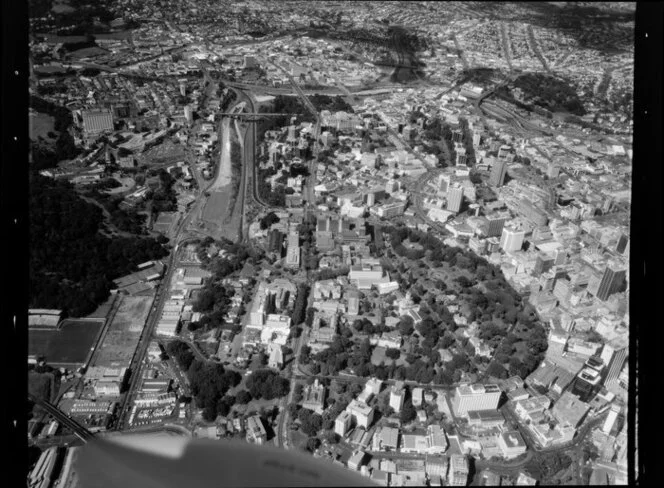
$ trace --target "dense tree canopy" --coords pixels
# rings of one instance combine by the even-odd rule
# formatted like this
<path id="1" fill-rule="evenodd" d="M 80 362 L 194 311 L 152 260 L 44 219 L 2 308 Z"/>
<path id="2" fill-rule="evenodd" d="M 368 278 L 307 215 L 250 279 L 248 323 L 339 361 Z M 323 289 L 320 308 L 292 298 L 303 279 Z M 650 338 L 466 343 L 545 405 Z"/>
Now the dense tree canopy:
<path id="1" fill-rule="evenodd" d="M 293 325 L 301 324 L 306 318 L 305 312 L 307 300 L 309 293 L 309 287 L 305 284 L 299 284 L 297 288 L 297 294 L 291 317 Z"/>
<path id="2" fill-rule="evenodd" d="M 110 239 L 99 233 L 103 219 L 101 210 L 96 206 L 82 200 L 68 182 L 53 180 L 31 172 L 29 181 L 30 187 L 29 203 L 30 221 L 30 307 L 62 309 L 71 316 L 82 316 L 90 313 L 109 296 L 109 292 L 113 285 L 112 280 L 135 271 L 137 264 L 164 257 L 168 251 L 153 238 L 121 237 Z"/>
<path id="3" fill-rule="evenodd" d="M 279 222 L 280 219 L 276 215 L 274 212 L 269 212 L 267 215 L 260 219 L 260 227 L 263 231 L 264 230 L 268 229 L 272 224 Z"/>
<path id="4" fill-rule="evenodd" d="M 199 408 L 204 408 L 204 415 L 208 418 L 214 420 L 216 414 L 227 415 L 225 407 L 220 409 L 220 401 L 229 388 L 236 386 L 241 382 L 241 375 L 235 371 L 225 370 L 221 364 L 215 363 L 208 363 L 195 359 L 190 366 L 187 373 L 191 386 L 191 390 L 196 400 L 196 403 Z M 235 401 L 235 397 L 227 397 L 224 403 L 230 407 Z"/>
<path id="5" fill-rule="evenodd" d="M 168 343 L 166 347 L 166 351 L 168 355 L 174 358 L 178 363 L 183 370 L 188 370 L 195 358 L 195 357 L 189 346 L 184 342 L 179 340 L 175 340 Z"/>
<path id="6" fill-rule="evenodd" d="M 302 355 L 301 361 L 315 374 L 333 375 L 345 370 L 362 377 L 374 375 L 383 379 L 411 380 L 426 384 L 432 382 L 448 385 L 459 381 L 463 372 L 473 374 L 484 372 L 486 365 L 491 364 L 486 374 L 496 377 L 504 377 L 509 373 L 524 377 L 531 373 L 542 360 L 547 346 L 546 329 L 531 306 L 527 305 L 511 287 L 498 267 L 469 251 L 445 245 L 433 235 L 403 226 L 398 227 L 386 226 L 381 228 L 382 234 L 393 249 L 407 240 L 422 247 L 428 259 L 441 261 L 441 266 L 465 270 L 446 284 L 437 278 L 432 281 L 435 288 L 455 295 L 460 308 L 457 312 L 469 322 L 479 322 L 479 338 L 495 351 L 490 361 L 476 355 L 475 347 L 466 338 L 456 339 L 455 332 L 458 328 L 455 317 L 442 300 L 431 292 L 431 288 L 415 278 L 412 268 L 403 263 L 390 272 L 411 284 L 413 296 L 419 295 L 422 321 L 417 324 L 417 336 L 411 316 L 402 316 L 396 330 L 407 340 L 401 351 L 387 349 L 386 358 L 405 357 L 406 364 L 372 364 L 371 359 L 371 347 L 364 346 L 362 335 L 377 334 L 385 330 L 383 325 L 374 326 L 367 318 L 358 318 L 348 327 L 342 326 L 329 349 L 310 356 L 309 351 Z M 440 350 L 449 350 L 452 359 L 442 363 Z M 363 308 L 363 313 L 371 313 L 371 310 Z"/>
<path id="7" fill-rule="evenodd" d="M 302 431 L 306 434 L 310 436 L 315 436 L 322 427 L 323 423 L 323 418 L 318 414 L 307 409 L 304 408 L 298 411 L 298 418 L 301 423 L 302 427 Z"/>
<path id="8" fill-rule="evenodd" d="M 410 399 L 404 403 L 404 404 L 400 413 L 400 419 L 402 424 L 406 424 L 412 421 L 417 417 L 417 413 Z"/>
<path id="9" fill-rule="evenodd" d="M 247 391 L 246 390 L 242 390 L 237 393 L 236 398 L 236 402 L 239 404 L 245 404 L 249 403 L 252 399 L 252 398 L 251 394 Z"/>
<path id="10" fill-rule="evenodd" d="M 290 390 L 290 381 L 271 370 L 265 369 L 255 371 L 249 377 L 246 383 L 247 389 L 253 398 L 259 399 L 263 398 L 269 400 L 287 395 Z"/>

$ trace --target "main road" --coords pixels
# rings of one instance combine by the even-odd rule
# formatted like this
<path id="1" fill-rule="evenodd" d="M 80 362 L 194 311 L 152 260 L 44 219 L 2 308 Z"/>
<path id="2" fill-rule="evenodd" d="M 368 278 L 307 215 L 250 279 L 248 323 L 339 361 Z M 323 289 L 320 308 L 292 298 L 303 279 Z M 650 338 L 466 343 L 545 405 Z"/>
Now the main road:
<path id="1" fill-rule="evenodd" d="M 164 303 L 167 298 L 169 285 L 173 274 L 176 254 L 179 247 L 176 245 L 173 251 L 172 251 L 166 264 L 166 272 L 160 284 L 157 289 L 155 300 L 147 318 L 146 324 L 141 334 L 138 345 L 132 358 L 129 369 L 130 373 L 129 383 L 129 387 L 120 403 L 119 411 L 116 425 L 116 429 L 124 429 L 128 419 L 126 417 L 129 411 L 131 405 L 137 396 L 137 392 L 143 372 L 144 360 L 146 353 L 162 311 Z M 178 229 L 178 235 L 182 228 L 182 222 Z"/>
<path id="2" fill-rule="evenodd" d="M 170 285 L 174 270 L 177 266 L 177 257 L 179 246 L 184 244 L 190 237 L 184 233 L 195 214 L 200 210 L 200 206 L 205 200 L 202 196 L 212 184 L 214 178 L 207 187 L 199 189 L 198 197 L 195 203 L 183 217 L 177 227 L 173 237 L 174 246 L 165 265 L 167 270 L 157 289 L 155 300 L 149 314 L 130 365 L 130 372 L 129 387 L 120 403 L 119 412 L 115 428 L 119 430 L 126 427 L 128 413 L 131 405 L 135 399 L 145 363 L 144 361 L 149 344 L 155 334 L 155 329 L 165 303 L 169 296 Z"/>

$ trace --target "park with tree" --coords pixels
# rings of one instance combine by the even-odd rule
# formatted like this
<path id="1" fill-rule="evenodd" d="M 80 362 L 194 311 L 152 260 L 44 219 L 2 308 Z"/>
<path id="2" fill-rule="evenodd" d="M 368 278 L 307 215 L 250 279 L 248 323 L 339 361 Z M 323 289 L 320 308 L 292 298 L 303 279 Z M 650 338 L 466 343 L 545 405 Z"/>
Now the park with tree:
<path id="1" fill-rule="evenodd" d="M 409 380 L 424 384 L 450 385 L 459 382 L 463 374 L 477 375 L 484 374 L 500 378 L 515 375 L 525 378 L 540 364 L 547 348 L 547 331 L 531 305 L 527 304 L 509 284 L 499 268 L 471 252 L 448 246 L 430 234 L 405 227 L 387 226 L 380 229 L 389 243 L 388 255 L 394 256 L 391 273 L 403 289 L 410 291 L 414 302 L 419 304 L 422 320 L 417 323 L 408 315 L 400 317 L 395 329 L 405 339 L 401 350 L 386 349 L 384 362 L 372 362 L 373 347 L 369 342 L 369 337 L 391 330 L 383 325 L 375 325 L 363 315 L 347 326 L 342 325 L 329 348 L 314 354 L 306 347 L 301 350 L 300 362 L 313 374 L 336 375 L 343 371 L 364 377 L 375 376 L 381 379 Z M 478 356 L 467 338 L 458 335 L 457 316 L 464 317 L 467 323 L 477 322 L 479 338 L 493 350 L 492 358 Z M 449 311 L 444 295 L 454 296 L 455 314 Z M 432 273 L 443 273 L 447 279 L 431 278 Z M 371 314 L 364 299 L 360 309 Z M 447 351 L 448 357 L 443 362 L 439 351 Z"/>

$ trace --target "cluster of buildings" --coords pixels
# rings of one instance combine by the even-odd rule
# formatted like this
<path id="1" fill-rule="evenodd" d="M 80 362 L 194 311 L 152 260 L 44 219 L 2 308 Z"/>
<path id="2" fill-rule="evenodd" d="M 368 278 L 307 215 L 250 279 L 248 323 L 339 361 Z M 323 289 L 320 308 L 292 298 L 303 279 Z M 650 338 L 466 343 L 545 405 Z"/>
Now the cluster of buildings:
<path id="1" fill-rule="evenodd" d="M 66 476 L 61 477 L 61 471 L 65 471 L 61 465 L 63 457 L 63 450 L 58 447 L 50 447 L 42 452 L 35 465 L 32 469 L 28 477 L 28 486 L 31 488 L 47 488 L 59 479 L 66 479 Z M 70 456 L 67 456 L 66 462 L 71 463 Z"/>
<path id="2" fill-rule="evenodd" d="M 624 410 L 616 404 L 587 402 L 578 396 L 578 388 L 573 378 L 555 377 L 545 388 L 535 374 L 525 382 L 516 376 L 497 384 L 461 384 L 450 397 L 444 392 L 438 392 L 438 408 L 456 420 L 460 432 L 448 436 L 439 424 L 430 423 L 422 433 L 407 433 L 383 421 L 372 427 L 375 411 L 369 404 L 380 391 L 382 382 L 373 378 L 368 381 L 365 388 L 335 420 L 334 432 L 364 455 L 371 452 L 425 454 L 428 460 L 435 456 L 447 454 L 450 459 L 458 454 L 512 459 L 526 453 L 529 442 L 547 448 L 568 445 L 586 420 L 609 412 L 592 438 L 603 454 L 604 469 L 613 469 L 620 476 L 625 476 L 624 468 L 620 467 L 626 456 Z M 397 413 L 403 408 L 406 391 L 398 382 L 389 389 L 389 405 Z M 418 408 L 426 402 L 433 401 L 433 397 L 416 387 L 411 393 L 413 405 Z M 526 440 L 522 432 L 511 427 L 516 422 L 529 434 Z M 316 384 L 311 389 L 324 391 L 323 387 Z M 500 405 L 506 400 L 506 412 Z"/>
<path id="3" fill-rule="evenodd" d="M 292 282 L 286 279 L 277 278 L 270 282 L 263 281 L 258 284 L 248 315 L 248 320 L 244 331 L 243 346 L 253 346 L 262 345 L 266 347 L 275 346 L 285 346 L 290 334 L 291 318 L 288 311 L 292 310 L 297 294 L 297 288 Z"/>
<path id="4" fill-rule="evenodd" d="M 181 325 L 190 322 L 196 322 L 201 314 L 196 315 L 193 311 L 191 296 L 192 291 L 201 289 L 203 286 L 203 278 L 210 276 L 209 272 L 194 266 L 188 266 L 176 269 L 171 278 L 171 282 L 169 286 L 170 297 L 164 303 L 158 323 L 156 333 L 162 336 L 171 337 L 175 336 Z"/>
<path id="5" fill-rule="evenodd" d="M 163 422 L 164 419 L 172 417 L 178 404 L 177 395 L 174 390 L 174 386 L 173 379 L 168 375 L 162 373 L 158 368 L 152 367 L 148 367 L 144 372 L 138 389 L 138 393 L 133 403 L 128 422 L 132 426 L 157 424 Z M 182 404 L 178 406 L 182 410 Z"/>
<path id="6" fill-rule="evenodd" d="M 254 232 L 289 270 L 300 270 L 306 258 L 300 245 L 304 200 L 316 208 L 315 246 L 320 270 L 348 268 L 340 277 L 312 284 L 314 315 L 308 343 L 314 353 L 329 347 L 341 325 L 360 317 L 395 328 L 399 318 L 364 315 L 361 304 L 368 294 L 396 297 L 387 311 L 420 322 L 419 307 L 369 250 L 382 246 L 380 230 L 371 236 L 366 224 L 397 223 L 442 234 L 446 244 L 469 249 L 499 267 L 511 285 L 530 302 L 550 328 L 546 361 L 523 382 L 514 378 L 498 384 L 459 385 L 448 405 L 446 395 L 439 394 L 439 407 L 468 422 L 461 436 L 447 436 L 441 427 L 431 423 L 423 434 L 406 433 L 386 425 L 374 426 L 374 401 L 383 384 L 374 378 L 334 421 L 334 432 L 358 447 L 345 464 L 389 485 L 418 483 L 461 485 L 468 481 L 468 461 L 460 452 L 514 458 L 527 449 L 521 433 L 508 429 L 498 403 L 507 396 L 507 407 L 535 443 L 547 447 L 569 443 L 586 419 L 608 411 L 606 421 L 592 436 L 602 455 L 601 473 L 620 472 L 625 463 L 624 408 L 627 391 L 627 360 L 629 228 L 626 217 L 630 198 L 631 152 L 629 112 L 608 114 L 605 102 L 615 101 L 632 88 L 630 53 L 601 56 L 562 30 L 520 23 L 521 6 L 497 19 L 484 20 L 472 7 L 419 5 L 407 10 L 396 4 L 361 6 L 350 16 L 336 5 L 281 5 L 205 1 L 183 10 L 144 1 L 141 5 L 122 3 L 110 25 L 120 30 L 127 20 L 157 19 L 133 30 L 129 39 L 120 35 L 98 36 L 96 49 L 84 55 L 66 55 L 48 38 L 30 41 L 37 59 L 33 72 L 83 68 L 83 63 L 107 64 L 120 72 L 59 78 L 41 76 L 32 89 L 74 113 L 73 140 L 86 151 L 79 159 L 44 174 L 87 186 L 99 182 L 113 159 L 122 169 L 119 178 L 152 161 L 152 149 L 174 154 L 173 140 L 195 149 L 198 165 L 163 163 L 169 174 L 184 177 L 179 189 L 189 190 L 193 178 L 211 176 L 210 155 L 218 140 L 214 117 L 227 93 L 208 93 L 200 69 L 223 61 L 223 75 L 277 90 L 295 80 L 309 90 L 314 85 L 334 86 L 349 96 L 349 89 L 360 90 L 353 111 L 322 111 L 319 115 L 323 156 L 311 161 L 314 124 L 299 124 L 268 133 L 260 145 L 261 169 L 279 168 L 267 183 L 286 187 L 286 212 L 264 232 Z M 588 110 L 583 120 L 612 128 L 614 136 L 604 137 L 561 121 L 531 118 L 504 101 L 491 101 L 492 112 L 506 118 L 471 116 L 477 99 L 499 82 L 500 72 L 510 68 L 533 72 L 549 71 L 567 77 Z M 243 349 L 266 349 L 271 367 L 280 368 L 292 325 L 290 315 L 297 293 L 296 285 L 284 278 L 259 282 L 245 323 Z M 384 46 L 372 46 L 361 36 L 381 38 L 384 28 L 378 17 L 407 26 L 427 40 L 422 71 L 436 86 L 397 87 L 383 80 L 388 71 L 373 62 L 389 54 Z M 174 271 L 157 327 L 158 336 L 174 337 L 183 323 L 199 321 L 190 301 L 208 274 L 188 265 Z M 85 380 L 98 401 L 75 399 L 71 414 L 86 416 L 101 429 L 121 391 L 127 369 L 90 367 Z M 173 414 L 177 403 L 169 380 L 147 373 L 129 423 L 148 423 Z M 163 273 L 163 263 L 145 263 L 135 273 L 114 281 L 120 292 L 135 296 L 150 294 Z M 321 13 L 341 31 L 361 27 L 365 31 L 329 40 L 305 36 L 275 38 L 279 32 L 312 28 L 311 13 Z M 479 355 L 490 357 L 493 352 L 455 307 L 455 296 L 436 292 Z M 395 451 L 433 456 L 421 464 L 368 461 L 370 451 Z M 155 183 L 150 181 L 122 188 L 126 209 L 139 209 Z M 452 141 L 436 153 L 426 131 L 435 118 L 453 130 Z M 317 382 L 305 388 L 303 407 L 322 413 L 326 388 Z M 37 310 L 30 313 L 31 328 L 58 328 L 58 311 Z M 471 66 L 497 69 L 486 81 L 452 85 Z M 232 285 L 236 292 L 226 320 L 237 320 L 242 304 L 241 291 L 251 278 L 250 270 Z M 370 336 L 373 346 L 400 349 L 403 340 L 394 330 Z M 259 417 L 247 418 L 247 439 L 261 445 L 267 438 Z M 389 405 L 397 414 L 403 408 L 407 390 L 399 383 L 389 389 Z M 420 420 L 427 419 L 421 404 L 432 400 L 418 388 L 410 392 Z M 167 235 L 178 222 L 176 215 L 163 215 L 154 228 Z M 307 164 L 314 182 L 287 173 L 290 168 Z M 248 32 L 269 34 L 255 40 Z M 48 25 L 48 17 L 34 25 Z"/>
<path id="7" fill-rule="evenodd" d="M 70 406 L 61 407 L 69 416 L 85 426 L 88 431 L 93 432 L 102 432 L 107 429 L 117 409 L 118 403 L 118 398 L 104 399 L 106 400 L 96 399 L 78 398 L 66 403 Z"/>
<path id="8" fill-rule="evenodd" d="M 162 277 L 164 269 L 164 264 L 159 261 L 148 261 L 137 266 L 138 270 L 135 272 L 116 279 L 114 283 L 119 292 L 125 293 L 129 295 L 135 295 L 139 296 L 148 293 L 152 293 Z"/>
<path id="9" fill-rule="evenodd" d="M 381 486 L 467 486 L 469 479 L 469 461 L 464 455 L 453 454 L 448 457 L 442 456 L 428 456 L 425 460 L 405 459 L 369 459 L 369 456 L 362 451 L 358 451 L 345 463 L 350 470 L 355 470 L 368 477 Z"/>

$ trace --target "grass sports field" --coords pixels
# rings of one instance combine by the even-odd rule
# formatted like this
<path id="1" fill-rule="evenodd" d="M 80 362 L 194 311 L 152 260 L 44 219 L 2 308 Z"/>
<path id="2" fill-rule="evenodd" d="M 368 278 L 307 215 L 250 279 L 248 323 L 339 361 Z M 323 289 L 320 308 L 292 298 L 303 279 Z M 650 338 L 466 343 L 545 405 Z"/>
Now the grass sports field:
<path id="1" fill-rule="evenodd" d="M 102 321 L 77 320 L 65 320 L 59 330 L 52 331 L 48 330 L 29 330 L 28 336 L 29 342 L 29 355 L 44 355 L 47 363 L 53 365 L 78 365 L 84 363 L 94 345 L 103 323 Z"/>
<path id="2" fill-rule="evenodd" d="M 47 140 L 51 141 L 51 138 L 47 134 L 54 131 L 54 118 L 46 114 L 38 113 L 31 113 L 29 117 L 29 128 L 30 138 L 36 141 L 39 136 Z"/>

